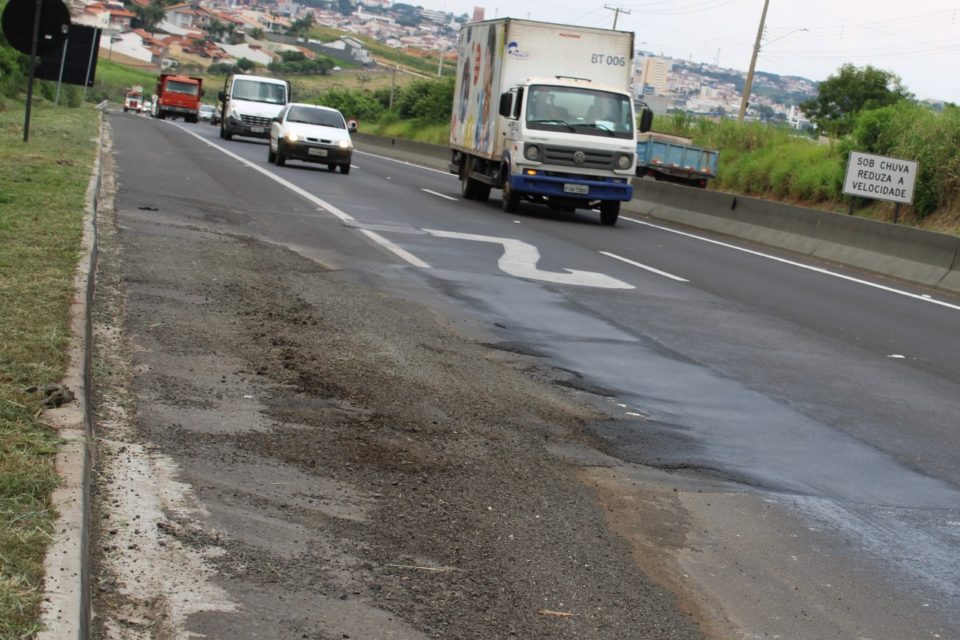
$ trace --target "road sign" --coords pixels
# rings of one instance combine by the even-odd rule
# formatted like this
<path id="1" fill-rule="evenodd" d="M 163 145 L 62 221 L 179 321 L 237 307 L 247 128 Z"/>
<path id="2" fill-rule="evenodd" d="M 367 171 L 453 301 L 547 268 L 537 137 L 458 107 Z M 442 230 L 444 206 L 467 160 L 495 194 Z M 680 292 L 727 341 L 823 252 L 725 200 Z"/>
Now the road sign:
<path id="1" fill-rule="evenodd" d="M 101 29 L 83 25 L 70 24 L 68 37 L 61 47 L 42 56 L 35 70 L 37 78 L 50 80 L 88 87 L 93 87 L 95 80 Z"/>
<path id="2" fill-rule="evenodd" d="M 912 203 L 915 182 L 918 170 L 918 162 L 869 154 L 853 151 L 849 155 L 844 183 L 843 194 L 908 204 Z"/>
<path id="3" fill-rule="evenodd" d="M 39 19 L 36 44 L 36 54 L 41 55 L 59 48 L 66 37 L 71 22 L 68 7 L 60 0 L 10 0 L 3 11 L 2 24 L 4 35 L 13 48 L 28 55 L 32 53 L 36 20 Z"/>

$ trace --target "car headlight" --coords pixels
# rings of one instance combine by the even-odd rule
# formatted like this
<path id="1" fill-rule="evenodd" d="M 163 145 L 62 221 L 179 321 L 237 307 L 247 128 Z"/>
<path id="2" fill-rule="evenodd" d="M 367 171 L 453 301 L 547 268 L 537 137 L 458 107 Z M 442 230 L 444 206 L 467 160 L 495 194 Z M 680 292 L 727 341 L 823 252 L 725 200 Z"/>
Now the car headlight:
<path id="1" fill-rule="evenodd" d="M 527 144 L 524 148 L 524 157 L 528 160 L 540 162 L 542 154 L 542 150 L 540 146 L 535 144 Z"/>
<path id="2" fill-rule="evenodd" d="M 351 141 L 347 140 L 341 140 L 338 142 L 338 146 L 343 149 L 351 149 L 353 145 Z"/>
<path id="3" fill-rule="evenodd" d="M 617 165 L 619 169 L 625 170 L 630 168 L 633 162 L 633 154 L 620 154 L 617 158 Z"/>
<path id="4" fill-rule="evenodd" d="M 293 132 L 287 132 L 284 136 L 285 139 L 290 142 L 296 142 L 299 138 L 297 134 Z"/>

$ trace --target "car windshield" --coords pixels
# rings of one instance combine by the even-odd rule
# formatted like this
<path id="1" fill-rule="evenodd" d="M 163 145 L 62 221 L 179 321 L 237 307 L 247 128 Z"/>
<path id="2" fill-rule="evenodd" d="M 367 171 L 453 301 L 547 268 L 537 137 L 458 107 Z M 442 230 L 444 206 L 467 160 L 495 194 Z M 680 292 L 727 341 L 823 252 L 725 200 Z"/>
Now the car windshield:
<path id="1" fill-rule="evenodd" d="M 309 107 L 291 107 L 286 118 L 286 122 L 304 123 L 342 129 L 346 128 L 344 121 L 340 113 L 332 110 Z"/>
<path id="2" fill-rule="evenodd" d="M 215 109 L 216 108 L 211 105 L 204 105 L 200 107 L 201 112 L 202 111 L 207 111 L 211 112 L 215 110 Z"/>
<path id="3" fill-rule="evenodd" d="M 529 88 L 526 110 L 526 126 L 532 129 L 563 130 L 582 134 L 630 139 L 634 137 L 633 111 L 629 96 L 621 94 L 584 88 L 542 85 L 534 85 Z"/>
<path id="4" fill-rule="evenodd" d="M 284 104 L 287 102 L 286 97 L 286 86 L 282 84 L 252 80 L 236 80 L 234 84 L 232 96 L 235 99 L 273 104 Z"/>

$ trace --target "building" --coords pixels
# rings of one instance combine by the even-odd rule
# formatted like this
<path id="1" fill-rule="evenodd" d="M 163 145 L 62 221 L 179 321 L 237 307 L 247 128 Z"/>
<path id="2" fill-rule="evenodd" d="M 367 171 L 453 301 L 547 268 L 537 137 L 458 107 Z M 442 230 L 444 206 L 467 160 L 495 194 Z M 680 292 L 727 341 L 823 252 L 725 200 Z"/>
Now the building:
<path id="1" fill-rule="evenodd" d="M 669 93 L 669 75 L 671 67 L 671 62 L 669 58 L 651 57 L 646 57 L 643 62 L 640 75 L 640 87 L 652 87 L 655 94 L 662 95 Z M 643 93 L 648 93 L 645 88 Z"/>

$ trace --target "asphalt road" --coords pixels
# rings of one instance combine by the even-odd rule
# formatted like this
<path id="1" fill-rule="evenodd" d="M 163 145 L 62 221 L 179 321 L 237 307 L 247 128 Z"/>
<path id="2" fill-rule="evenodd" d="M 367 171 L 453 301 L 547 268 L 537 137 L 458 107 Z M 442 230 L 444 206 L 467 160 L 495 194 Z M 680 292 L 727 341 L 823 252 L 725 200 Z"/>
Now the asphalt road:
<path id="1" fill-rule="evenodd" d="M 631 465 L 614 483 L 603 470 L 584 472 L 615 504 L 625 479 L 646 484 L 644 501 L 688 522 L 686 539 L 667 550 L 687 582 L 674 588 L 699 593 L 740 637 L 960 638 L 960 300 L 919 288 L 622 213 L 616 228 L 601 226 L 597 212 L 560 213 L 525 205 L 516 216 L 501 212 L 496 191 L 488 203 L 463 201 L 454 175 L 358 151 L 349 176 L 294 161 L 281 169 L 268 164 L 265 141 L 218 139 L 216 127 L 113 116 L 121 195 L 129 205 L 147 210 L 183 190 L 183 213 L 220 232 L 255 237 L 356 274 L 376 286 L 473 319 L 505 350 L 537 355 L 572 375 L 568 384 L 587 393 L 619 419 L 592 425 L 604 453 Z M 614 527 L 629 540 L 645 525 L 622 518 Z M 196 193 L 190 182 L 216 185 L 216 199 Z M 152 149 L 141 143 L 157 135 L 165 142 Z"/>

